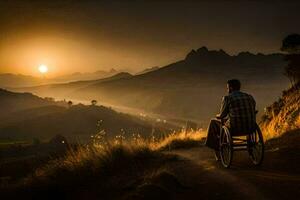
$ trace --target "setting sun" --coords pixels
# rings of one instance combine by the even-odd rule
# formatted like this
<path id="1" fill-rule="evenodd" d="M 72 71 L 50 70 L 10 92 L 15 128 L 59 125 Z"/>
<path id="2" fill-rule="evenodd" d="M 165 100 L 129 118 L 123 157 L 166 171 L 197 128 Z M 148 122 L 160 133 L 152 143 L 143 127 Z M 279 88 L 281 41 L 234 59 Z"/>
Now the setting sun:
<path id="1" fill-rule="evenodd" d="M 48 71 L 48 67 L 45 65 L 40 65 L 38 68 L 39 72 L 43 74 L 47 73 Z"/>

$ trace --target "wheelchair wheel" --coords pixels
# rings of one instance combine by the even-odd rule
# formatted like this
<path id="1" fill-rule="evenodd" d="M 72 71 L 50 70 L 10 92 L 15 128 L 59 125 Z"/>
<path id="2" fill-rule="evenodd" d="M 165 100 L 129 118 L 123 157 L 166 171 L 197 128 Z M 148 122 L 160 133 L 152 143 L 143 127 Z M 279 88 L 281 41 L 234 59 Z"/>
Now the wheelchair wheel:
<path id="1" fill-rule="evenodd" d="M 220 156 L 222 165 L 226 168 L 229 168 L 231 164 L 233 155 L 233 144 L 231 136 L 229 131 L 227 127 L 222 127 L 222 129 L 220 137 Z"/>
<path id="2" fill-rule="evenodd" d="M 264 156 L 264 145 L 263 136 L 261 131 L 258 125 L 256 125 L 256 131 L 249 135 L 247 140 L 248 146 L 248 150 L 250 158 L 253 164 L 257 166 L 262 164 L 262 163 Z"/>

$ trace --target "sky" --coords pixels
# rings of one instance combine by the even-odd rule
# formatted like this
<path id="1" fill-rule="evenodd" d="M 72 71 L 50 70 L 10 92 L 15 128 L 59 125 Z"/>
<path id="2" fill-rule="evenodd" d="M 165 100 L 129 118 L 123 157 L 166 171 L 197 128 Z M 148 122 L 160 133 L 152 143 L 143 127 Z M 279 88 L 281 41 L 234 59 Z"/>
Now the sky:
<path id="1" fill-rule="evenodd" d="M 300 33 L 300 2 L 294 1 L 273 1 L 269 0 L 257 1 L 223 1 L 219 0 L 199 1 L 140 1 L 136 0 L 128 1 L 118 1 L 66 0 L 62 1 L 54 0 L 0 0 L 0 73 L 20 73 L 30 75 L 38 75 L 37 67 L 41 64 L 47 65 L 49 69 L 48 76 L 56 76 L 68 73 L 79 72 L 89 72 L 113 68 L 121 70 L 137 71 L 154 66 L 162 66 L 183 59 L 190 50 L 205 46 L 211 49 L 222 49 L 231 54 L 236 54 L 242 51 L 269 53 L 278 52 L 283 38 L 290 33 Z"/>

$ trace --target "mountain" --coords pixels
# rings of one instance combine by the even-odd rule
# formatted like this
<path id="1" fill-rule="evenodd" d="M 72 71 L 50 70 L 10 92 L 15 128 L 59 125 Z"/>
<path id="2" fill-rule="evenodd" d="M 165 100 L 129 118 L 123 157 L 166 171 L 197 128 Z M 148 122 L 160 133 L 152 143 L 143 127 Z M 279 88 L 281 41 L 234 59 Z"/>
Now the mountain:
<path id="1" fill-rule="evenodd" d="M 47 81 L 44 79 L 31 76 L 23 75 L 19 74 L 3 73 L 5 74 L 0 74 L 0 86 L 1 88 L 18 87 L 27 87 L 39 85 L 43 84 Z"/>
<path id="2" fill-rule="evenodd" d="M 156 66 L 154 67 L 147 68 L 135 74 L 136 75 L 144 74 L 150 72 L 160 69 L 158 68 L 160 67 Z"/>
<path id="3" fill-rule="evenodd" d="M 88 87 L 90 85 L 102 83 L 116 80 L 129 78 L 133 76 L 129 73 L 125 72 L 121 72 L 109 77 L 95 80 L 77 81 L 67 83 L 53 84 L 44 85 L 32 87 L 24 88 L 15 88 L 14 91 L 29 91 L 37 94 L 41 96 L 50 96 L 63 99 L 68 98 L 72 96 L 71 94 L 78 90 L 82 88 Z M 92 99 L 87 99 L 90 100 Z"/>
<path id="4" fill-rule="evenodd" d="M 47 84 L 65 83 L 68 82 L 80 81 L 93 80 L 107 78 L 115 75 L 122 72 L 118 71 L 112 68 L 113 69 L 107 70 L 109 71 L 99 70 L 98 71 L 91 73 L 82 73 L 78 72 L 71 74 L 66 75 L 53 78 L 42 78 L 31 76 L 30 76 L 19 74 L 6 73 L 0 74 L 0 88 L 9 88 L 30 87 Z"/>
<path id="5" fill-rule="evenodd" d="M 78 72 L 71 74 L 57 77 L 52 79 L 51 81 L 54 82 L 58 83 L 78 81 L 81 80 L 81 81 L 88 80 L 92 80 L 106 78 L 114 75 L 121 72 L 119 72 L 113 68 L 107 71 L 103 70 L 99 70 L 91 73 L 82 73 Z"/>
<path id="6" fill-rule="evenodd" d="M 101 99 L 101 101 L 116 105 L 120 105 L 144 110 L 148 112 L 156 113 L 175 118 L 192 119 L 204 124 L 218 112 L 221 97 L 226 94 L 226 82 L 228 79 L 237 78 L 241 80 L 242 84 L 242 89 L 254 95 L 257 101 L 259 110 L 261 110 L 279 95 L 278 91 L 281 91 L 288 86 L 288 81 L 283 75 L 283 69 L 285 62 L 281 54 L 254 54 L 247 52 L 242 52 L 237 55 L 230 55 L 222 50 L 208 50 L 205 46 L 198 49 L 190 51 L 183 60 L 173 63 L 150 72 L 125 78 L 101 82 L 94 82 L 83 87 L 77 88 L 67 95 L 67 97 L 86 100 L 95 99 Z M 47 91 L 41 87 L 40 90 L 33 89 L 24 89 L 24 91 L 33 91 L 38 94 L 56 96 L 58 89 Z"/>
<path id="7" fill-rule="evenodd" d="M 44 99 L 28 93 L 15 93 L 0 89 L 0 107 L 1 111 L 0 116 L 0 139 L 19 140 L 27 140 L 35 138 L 48 139 L 58 134 L 64 135 L 71 141 L 89 141 L 93 135 L 102 130 L 105 131 L 107 138 L 113 138 L 117 135 L 124 134 L 124 136 L 129 137 L 138 133 L 146 137 L 152 134 L 161 134 L 162 131 L 165 132 L 169 130 L 166 128 L 153 127 L 152 124 L 144 120 L 125 114 L 119 113 L 109 108 L 102 106 L 97 106 L 93 105 L 87 106 L 80 104 L 69 107 L 65 101 L 58 102 L 48 98 Z"/>

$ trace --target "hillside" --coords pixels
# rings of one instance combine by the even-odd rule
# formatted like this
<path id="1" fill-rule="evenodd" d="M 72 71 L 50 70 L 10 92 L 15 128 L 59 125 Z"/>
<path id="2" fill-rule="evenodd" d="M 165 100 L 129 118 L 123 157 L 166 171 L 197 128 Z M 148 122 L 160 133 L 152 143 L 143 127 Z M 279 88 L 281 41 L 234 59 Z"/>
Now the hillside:
<path id="1" fill-rule="evenodd" d="M 271 138 L 280 136 L 284 133 L 293 131 L 294 132 L 300 129 L 300 92 L 299 88 L 300 84 L 299 82 L 296 86 L 282 92 L 282 96 L 276 101 L 271 105 L 266 108 L 265 113 L 262 119 L 261 126 L 262 126 L 267 138 Z"/>
<path id="2" fill-rule="evenodd" d="M 231 169 L 225 169 L 215 160 L 213 151 L 202 145 L 201 134 L 194 132 L 186 134 L 172 134 L 161 140 L 154 141 L 139 139 L 126 139 L 126 143 L 119 143 L 115 140 L 106 145 L 98 146 L 79 147 L 68 152 L 38 166 L 31 164 L 32 167 L 19 176 L 18 184 L 12 184 L 17 181 L 11 181 L 10 185 L 0 188 L 1 194 L 4 199 L 38 199 L 43 196 L 47 199 L 124 199 L 128 200 L 137 199 L 196 199 L 200 196 L 203 199 L 288 199 L 291 194 L 299 196 L 299 149 L 291 148 L 291 152 L 272 150 L 272 146 L 267 145 L 264 162 L 262 166 L 253 167 L 249 161 L 248 153 L 234 152 L 235 157 Z M 13 165 L 4 164 L 2 168 L 3 172 L 2 177 L 9 176 L 16 177 L 15 172 L 8 167 Z"/>
<path id="3" fill-rule="evenodd" d="M 117 135 L 122 135 L 126 137 L 130 137 L 134 134 L 140 134 L 147 137 L 151 135 L 166 133 L 170 131 L 168 128 L 161 128 L 153 127 L 151 123 L 126 114 L 119 113 L 109 108 L 102 106 L 96 106 L 74 105 L 68 108 L 66 101 L 58 102 L 48 99 L 44 99 L 28 93 L 17 93 L 1 90 L 0 93 L 0 108 L 2 111 L 0 114 L 0 139 L 5 140 L 32 140 L 33 138 L 48 139 L 58 134 L 65 135 L 69 140 L 76 141 L 87 141 L 91 139 L 91 136 L 101 131 L 105 131 L 107 138 L 113 138 Z"/>
<path id="4" fill-rule="evenodd" d="M 125 137 L 130 137 L 134 134 L 138 133 L 145 136 L 150 136 L 152 132 L 158 134 L 157 130 L 153 130 L 151 124 L 125 114 L 118 113 L 110 109 L 100 106 L 92 106 L 76 105 L 69 108 L 62 108 L 54 110 L 50 113 L 44 113 L 38 116 L 33 117 L 29 117 L 31 112 L 30 112 L 22 119 L 15 120 L 7 124 L 0 124 L 0 138 L 5 139 L 31 139 L 33 138 L 48 139 L 58 134 L 64 135 L 69 139 L 73 141 L 89 141 L 92 135 L 94 135 L 102 130 L 104 130 L 107 135 L 105 137 L 110 138 L 114 138 L 115 136 L 124 134 Z"/>
<path id="5" fill-rule="evenodd" d="M 267 126 L 271 129 L 281 132 L 293 130 L 298 130 L 266 142 L 265 158 L 262 166 L 253 167 L 246 152 L 235 152 L 231 169 L 225 169 L 215 160 L 213 151 L 204 146 L 203 133 L 199 131 L 186 133 L 184 132 L 167 135 L 166 137 L 154 140 L 132 137 L 127 137 L 123 139 L 119 137 L 109 137 L 108 142 L 97 145 L 79 146 L 66 153 L 62 152 L 54 154 L 54 159 L 49 158 L 35 163 L 33 158 L 27 158 L 25 169 L 21 164 L 26 162 L 21 160 L 7 162 L 1 166 L 3 179 L 7 177 L 15 177 L 4 187 L 0 187 L 1 195 L 6 199 L 22 198 L 27 199 L 37 199 L 42 196 L 46 199 L 60 198 L 69 199 L 158 199 L 193 199 L 200 196 L 204 199 L 238 199 L 286 199 L 291 194 L 299 195 L 300 168 L 299 164 L 299 100 L 300 94 L 298 89 L 292 88 L 283 92 L 283 96 L 271 106 L 267 108 L 266 113 L 263 117 L 265 123 L 262 127 L 264 134 Z M 85 124 L 93 120 L 93 116 L 101 110 L 103 117 L 113 116 L 114 111 L 108 109 L 104 107 L 77 105 L 60 111 L 55 115 L 55 119 L 60 119 L 55 124 L 39 121 L 38 124 L 44 124 L 43 130 L 47 130 L 60 123 L 73 127 L 77 132 L 79 124 Z M 103 123 L 103 128 L 116 127 L 122 121 L 120 116 L 112 121 L 106 120 L 107 124 Z M 23 148 L 22 150 L 42 148 L 42 144 Z M 65 121 L 63 116 L 74 117 L 69 121 Z M 17 177 L 14 170 L 23 170 Z M 282 126 L 288 121 L 291 128 Z M 25 122 L 30 126 L 35 126 L 31 122 Z M 271 125 L 277 123 L 277 128 Z M 147 131 L 147 129 L 140 129 L 140 131 Z M 285 187 L 281 187 L 284 181 Z M 216 193 L 216 185 L 219 189 Z"/>
<path id="6" fill-rule="evenodd" d="M 268 55 L 245 52 L 240 53 L 234 56 L 229 55 L 222 50 L 216 51 L 203 47 L 196 50 L 192 50 L 184 59 L 150 72 L 126 78 L 102 82 L 92 83 L 80 88 L 76 88 L 70 93 L 66 93 L 66 98 L 83 99 L 81 100 L 100 99 L 104 102 L 116 105 L 120 105 L 174 117 L 178 118 L 193 119 L 204 123 L 218 111 L 221 97 L 226 91 L 226 80 L 232 78 L 238 78 L 242 81 L 244 90 L 251 93 L 256 97 L 258 104 L 260 110 L 271 103 L 288 84 L 288 80 L 283 75 L 283 66 L 285 65 L 281 54 L 272 54 Z M 62 94 L 59 87 L 50 89 L 44 87 L 40 88 L 26 88 L 21 91 L 31 91 L 43 96 L 47 95 L 54 96 Z"/>
<path id="7" fill-rule="evenodd" d="M 154 66 L 154 67 L 147 68 L 141 71 L 136 73 L 135 75 L 139 75 L 154 71 L 159 69 L 159 67 L 158 66 Z"/>
<path id="8" fill-rule="evenodd" d="M 9 114 L 13 112 L 40 107 L 44 106 L 55 105 L 66 106 L 66 103 L 62 102 L 56 102 L 54 101 L 50 98 L 42 98 L 34 95 L 30 93 L 17 93 L 8 91 L 0 88 L 0 110 L 1 110 L 0 114 L 0 118 L 5 117 Z"/>

